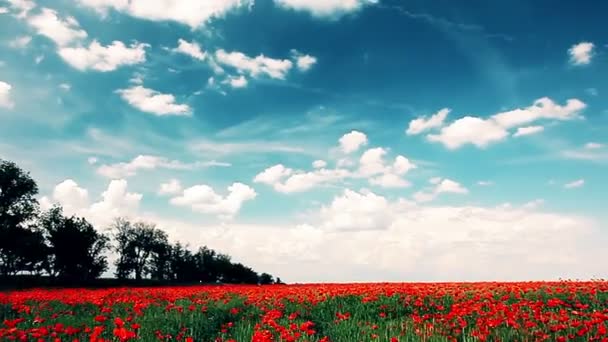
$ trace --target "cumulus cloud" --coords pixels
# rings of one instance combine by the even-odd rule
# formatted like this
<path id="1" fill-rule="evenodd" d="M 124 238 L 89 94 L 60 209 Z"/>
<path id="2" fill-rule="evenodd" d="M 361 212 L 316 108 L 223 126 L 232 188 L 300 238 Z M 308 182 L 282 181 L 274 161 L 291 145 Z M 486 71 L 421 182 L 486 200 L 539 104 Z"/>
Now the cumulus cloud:
<path id="1" fill-rule="evenodd" d="M 252 200 L 258 195 L 254 189 L 245 184 L 236 182 L 228 187 L 228 193 L 225 197 L 216 193 L 214 189 L 207 185 L 197 185 L 184 189 L 181 195 L 171 198 L 170 203 L 177 206 L 184 206 L 189 207 L 194 211 L 209 214 L 213 214 L 223 219 L 231 219 L 239 212 L 244 202 Z"/>
<path id="2" fill-rule="evenodd" d="M 411 121 L 407 130 L 406 131 L 406 135 L 416 135 L 433 128 L 441 127 L 451 110 L 448 108 L 444 108 L 428 118 L 424 116 L 423 117 L 419 117 Z"/>
<path id="3" fill-rule="evenodd" d="M 149 155 L 139 155 L 130 161 L 107 165 L 107 164 L 102 165 L 97 169 L 97 173 L 108 178 L 123 178 L 135 176 L 139 170 L 151 170 L 160 168 L 174 170 L 190 170 L 215 166 L 220 166 L 224 167 L 231 166 L 231 164 L 214 161 L 189 163 L 185 163 L 175 160 L 170 160 L 164 157 Z"/>
<path id="4" fill-rule="evenodd" d="M 583 217 L 542 211 L 537 207 L 511 206 L 488 207 L 478 206 L 436 206 L 415 204 L 399 198 L 391 200 L 381 195 L 363 191 L 346 190 L 328 203 L 302 220 L 300 224 L 293 223 L 254 225 L 233 223 L 218 227 L 207 227 L 167 222 L 172 237 L 193 243 L 207 244 L 246 262 L 256 269 L 266 270 L 290 282 L 375 281 L 410 281 L 545 280 L 563 278 L 584 278 L 606 276 L 606 270 L 596 262 L 605 252 L 606 235 L 595 222 Z"/>
<path id="5" fill-rule="evenodd" d="M 126 102 L 143 112 L 145 112 L 160 116 L 170 115 L 185 116 L 191 116 L 192 110 L 189 105 L 176 103 L 175 95 L 169 94 L 165 94 L 155 90 L 143 87 L 142 85 L 137 85 L 126 89 L 121 89 L 117 91 Z"/>
<path id="6" fill-rule="evenodd" d="M 158 192 L 159 195 L 174 195 L 179 193 L 182 191 L 182 187 L 180 182 L 176 179 L 172 179 L 167 182 L 161 184 L 159 189 Z"/>
<path id="7" fill-rule="evenodd" d="M 81 71 L 92 70 L 106 72 L 115 70 L 122 66 L 133 65 L 145 62 L 146 58 L 145 47 L 150 46 L 143 43 L 134 43 L 129 46 L 120 41 L 114 41 L 109 45 L 105 46 L 101 45 L 98 41 L 94 40 L 88 47 L 61 47 L 58 52 L 62 59 L 75 68 Z"/>
<path id="8" fill-rule="evenodd" d="M 358 150 L 362 146 L 367 145 L 368 141 L 367 137 L 364 133 L 354 130 L 350 132 L 343 135 L 339 140 L 339 144 L 341 149 L 344 154 L 349 154 Z"/>
<path id="9" fill-rule="evenodd" d="M 11 109 L 14 107 L 14 103 L 11 98 L 11 95 L 12 85 L 2 81 L 0 81 L 0 107 Z"/>
<path id="10" fill-rule="evenodd" d="M 173 21 L 187 25 L 194 29 L 203 25 L 208 21 L 214 18 L 220 18 L 230 11 L 245 7 L 246 8 L 253 4 L 253 0 L 207 0 L 203 1 L 197 0 L 160 0 L 151 2 L 147 0 L 77 0 L 81 4 L 92 8 L 102 15 L 107 15 L 108 10 L 112 9 L 135 17 L 153 21 Z"/>
<path id="11" fill-rule="evenodd" d="M 235 68 L 240 73 L 245 73 L 252 77 L 256 78 L 264 75 L 274 79 L 285 79 L 287 73 L 293 68 L 293 63 L 287 59 L 275 59 L 267 57 L 261 54 L 255 57 L 250 57 L 241 52 L 227 52 L 222 49 L 218 49 L 215 54 L 215 58 L 218 63 Z"/>
<path id="12" fill-rule="evenodd" d="M 105 191 L 101 195 L 101 199 L 95 202 L 91 203 L 89 194 L 87 190 L 81 187 L 73 180 L 68 179 L 56 185 L 50 198 L 45 196 L 41 198 L 40 202 L 43 209 L 47 209 L 54 204 L 60 204 L 64 209 L 65 214 L 83 216 L 93 223 L 99 229 L 107 227 L 114 218 L 121 216 L 131 216 L 137 214 L 141 200 L 143 196 L 138 193 L 132 193 L 127 191 L 128 184 L 126 180 L 112 180 Z"/>
<path id="13" fill-rule="evenodd" d="M 296 50 L 291 51 L 292 55 L 292 59 L 293 58 L 298 69 L 299 70 L 304 72 L 309 70 L 311 69 L 313 65 L 317 63 L 317 58 L 313 56 L 307 54 L 303 54 Z"/>
<path id="14" fill-rule="evenodd" d="M 225 81 L 224 79 L 223 83 L 228 84 L 233 88 L 242 88 L 247 87 L 248 83 L 248 80 L 242 75 L 238 76 L 229 76 Z"/>
<path id="15" fill-rule="evenodd" d="M 343 169 L 334 169 L 318 168 L 312 171 L 295 171 L 280 164 L 278 164 L 264 170 L 254 177 L 254 182 L 266 184 L 272 186 L 277 192 L 286 193 L 293 193 L 306 191 L 318 186 L 331 184 L 337 181 L 343 180 L 351 175 L 350 171 Z"/>
<path id="16" fill-rule="evenodd" d="M 38 34 L 45 36 L 52 40 L 59 46 L 65 46 L 78 41 L 87 37 L 87 33 L 82 29 L 77 21 L 74 17 L 68 16 L 63 18 L 58 15 L 57 11 L 47 8 L 43 8 L 39 14 L 28 17 L 27 20 L 28 24 L 36 30 Z"/>
<path id="17" fill-rule="evenodd" d="M 189 42 L 185 40 L 180 38 L 178 41 L 178 46 L 172 50 L 172 51 L 190 56 L 195 59 L 202 61 L 205 60 L 207 53 L 203 52 L 199 44 L 195 42 Z"/>
<path id="18" fill-rule="evenodd" d="M 327 166 L 327 162 L 323 160 L 315 160 L 314 162 L 313 160 L 312 166 L 317 169 L 319 168 L 323 168 Z"/>
<path id="19" fill-rule="evenodd" d="M 575 65 L 586 65 L 590 63 L 593 56 L 594 44 L 590 42 L 581 42 L 573 45 L 568 51 L 570 58 L 570 62 Z"/>
<path id="20" fill-rule="evenodd" d="M 517 136 L 540 132 L 540 126 L 519 127 L 541 120 L 553 120 L 564 121 L 576 119 L 581 117 L 580 113 L 586 108 L 586 104 L 577 99 L 569 99 L 563 107 L 549 98 L 543 97 L 535 101 L 531 106 L 495 114 L 488 118 L 483 118 L 471 116 L 466 116 L 456 120 L 441 129 L 439 133 L 426 135 L 429 141 L 441 143 L 449 149 L 457 149 L 464 145 L 469 144 L 482 148 L 494 143 L 504 140 L 509 136 L 509 130 L 516 127 L 521 128 L 513 134 Z"/>
<path id="21" fill-rule="evenodd" d="M 306 11 L 317 17 L 336 17 L 347 13 L 354 12 L 369 4 L 377 3 L 377 0 L 274 0 L 276 4 L 283 8 L 300 11 Z"/>
<path id="22" fill-rule="evenodd" d="M 583 179 L 579 179 L 565 184 L 563 188 L 570 189 L 582 187 L 585 183 L 585 180 Z"/>
<path id="23" fill-rule="evenodd" d="M 428 202 L 432 201 L 439 195 L 443 193 L 464 194 L 468 194 L 469 190 L 457 182 L 449 179 L 437 178 L 432 178 L 430 182 L 435 186 L 429 190 L 419 191 L 414 194 L 413 197 L 416 202 Z"/>
<path id="24" fill-rule="evenodd" d="M 545 130 L 543 126 L 527 126 L 525 127 L 519 127 L 513 135 L 513 137 L 518 137 L 523 136 L 536 134 L 541 132 Z"/>
<path id="25" fill-rule="evenodd" d="M 32 38 L 31 36 L 19 36 L 21 37 L 17 37 L 9 42 L 9 47 L 17 49 L 22 49 L 26 47 L 31 42 Z"/>

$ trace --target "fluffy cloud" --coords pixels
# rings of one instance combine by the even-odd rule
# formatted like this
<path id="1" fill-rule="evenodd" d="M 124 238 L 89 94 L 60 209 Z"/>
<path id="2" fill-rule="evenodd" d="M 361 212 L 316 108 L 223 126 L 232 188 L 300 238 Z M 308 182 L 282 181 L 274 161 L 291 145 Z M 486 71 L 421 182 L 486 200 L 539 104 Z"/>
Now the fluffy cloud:
<path id="1" fill-rule="evenodd" d="M 606 270 L 595 261 L 603 255 L 607 236 L 596 223 L 586 218 L 542 211 L 535 207 L 500 206 L 496 207 L 466 206 L 422 206 L 400 199 L 391 200 L 378 194 L 346 190 L 304 220 L 302 224 L 289 223 L 270 225 L 227 224 L 222 227 L 205 227 L 168 221 L 165 225 L 171 228 L 170 236 L 194 244 L 207 244 L 251 265 L 255 269 L 266 270 L 290 282 L 375 281 L 401 281 L 406 278 L 413 281 L 542 280 L 564 278 L 585 278 L 606 276 Z M 563 252 L 556 256 L 555 249 Z"/>
<path id="2" fill-rule="evenodd" d="M 392 165 L 387 165 L 384 159 L 387 152 L 384 148 L 372 148 L 364 152 L 359 159 L 359 166 L 356 177 L 361 177 L 369 179 L 370 184 L 386 188 L 397 188 L 410 186 L 409 182 L 400 177 L 416 167 L 410 160 L 405 157 L 400 155 L 396 157 Z"/>
<path id="3" fill-rule="evenodd" d="M 513 137 L 518 137 L 523 136 L 530 135 L 542 132 L 545 128 L 542 126 L 528 126 L 524 127 L 519 127 L 513 135 Z"/>
<path id="4" fill-rule="evenodd" d="M 14 103 L 11 99 L 10 95 L 11 95 L 12 86 L 6 82 L 0 81 L 0 107 L 11 109 L 14 107 Z"/>
<path id="5" fill-rule="evenodd" d="M 33 1 L 29 0 L 8 0 L 10 7 L 14 10 L 18 12 L 16 16 L 21 19 L 26 17 L 31 10 L 36 7 L 36 5 Z"/>
<path id="6" fill-rule="evenodd" d="M 92 8 L 104 15 L 111 9 L 128 14 L 134 17 L 155 21 L 174 21 L 196 28 L 205 24 L 208 20 L 224 16 L 229 11 L 243 7 L 247 7 L 253 5 L 253 0 L 207 0 L 203 1 L 197 0 L 159 0 L 151 2 L 147 0 L 78 0 L 81 4 Z"/>
<path id="7" fill-rule="evenodd" d="M 101 195 L 101 199 L 91 204 L 90 202 L 88 190 L 81 188 L 74 180 L 68 179 L 56 185 L 51 198 L 45 196 L 41 198 L 40 202 L 43 209 L 46 209 L 55 203 L 63 206 L 65 214 L 82 216 L 88 219 L 99 228 L 104 228 L 111 223 L 114 218 L 121 216 L 131 216 L 137 213 L 142 197 L 140 193 L 131 193 L 127 191 L 128 184 L 126 180 L 114 180 L 110 182 L 107 188 Z"/>
<path id="8" fill-rule="evenodd" d="M 585 65 L 590 63 L 593 56 L 594 43 L 589 42 L 581 42 L 574 45 L 568 50 L 570 57 L 570 62 L 575 65 Z"/>
<path id="9" fill-rule="evenodd" d="M 317 17 L 334 17 L 359 10 L 365 5 L 370 4 L 377 3 L 377 0 L 275 0 L 275 3 L 284 8 L 302 11 L 306 11 Z"/>
<path id="10" fill-rule="evenodd" d="M 31 26 L 41 35 L 43 35 L 54 41 L 58 46 L 65 46 L 85 38 L 87 37 L 87 33 L 81 29 L 76 19 L 70 16 L 63 18 L 59 17 L 57 11 L 47 8 L 43 8 L 39 14 L 27 18 L 27 22 Z"/>
<path id="11" fill-rule="evenodd" d="M 313 65 L 317 63 L 317 58 L 313 56 L 307 54 L 303 54 L 299 52 L 296 50 L 292 50 L 292 58 L 293 58 L 298 69 L 299 70 L 304 72 L 307 71 L 312 68 Z"/>
<path id="12" fill-rule="evenodd" d="M 161 168 L 175 170 L 190 170 L 214 166 L 230 166 L 230 164 L 215 161 L 205 162 L 185 163 L 175 160 L 168 160 L 167 158 L 150 155 L 139 155 L 129 162 L 124 162 L 108 165 L 102 165 L 97 169 L 97 173 L 105 177 L 112 178 L 124 178 L 136 175 L 137 171 L 142 170 L 151 170 Z"/>
<path id="13" fill-rule="evenodd" d="M 340 148 L 344 154 L 349 154 L 358 150 L 362 146 L 367 145 L 368 141 L 367 137 L 364 133 L 354 130 L 344 135 L 339 139 Z"/>
<path id="14" fill-rule="evenodd" d="M 177 194 L 182 191 L 182 187 L 180 182 L 176 179 L 171 179 L 166 183 L 162 183 L 159 188 L 158 193 L 160 195 L 173 195 Z"/>
<path id="15" fill-rule="evenodd" d="M 429 141 L 441 143 L 449 149 L 456 149 L 466 144 L 472 144 L 481 148 L 485 147 L 494 142 L 500 141 L 504 139 L 508 136 L 508 132 L 502 127 L 492 120 L 488 120 L 476 117 L 466 116 L 453 122 L 449 125 L 441 129 L 440 134 L 430 134 L 426 137 Z"/>
<path id="16" fill-rule="evenodd" d="M 436 177 L 430 180 L 430 183 L 434 185 L 434 188 L 430 190 L 416 192 L 413 196 L 414 200 L 418 202 L 429 202 L 435 199 L 439 195 L 443 193 L 466 194 L 470 191 L 463 186 L 459 183 L 455 181 L 448 179 L 444 179 Z"/>
<path id="17" fill-rule="evenodd" d="M 327 162 L 326 162 L 323 160 L 314 160 L 312 164 L 313 168 L 319 169 L 317 168 L 323 168 L 327 166 Z"/>
<path id="18" fill-rule="evenodd" d="M 206 58 L 206 52 L 203 52 L 199 44 L 195 42 L 189 42 L 185 40 L 180 38 L 178 41 L 178 46 L 172 51 L 187 55 L 199 60 L 202 61 Z"/>
<path id="19" fill-rule="evenodd" d="M 481 148 L 505 139 L 509 136 L 509 129 L 528 124 L 541 120 L 557 120 L 561 121 L 572 120 L 580 117 L 580 113 L 586 108 L 586 104 L 577 99 L 569 99 L 563 107 L 548 98 L 544 97 L 537 100 L 529 107 L 498 113 L 488 118 L 483 118 L 468 116 L 458 119 L 441 129 L 440 133 L 427 135 L 428 141 L 439 142 L 450 149 L 456 149 L 466 144 L 471 144 Z M 528 134 L 539 132 L 541 126 L 522 127 L 513 135 L 517 136 Z"/>
<path id="20" fill-rule="evenodd" d="M 579 179 L 568 183 L 564 185 L 564 188 L 569 189 L 577 188 L 581 187 L 585 184 L 585 180 L 583 179 Z"/>
<path id="21" fill-rule="evenodd" d="M 190 116 L 192 111 L 190 107 L 186 104 L 179 104 L 175 102 L 176 100 L 174 95 L 170 94 L 164 94 L 152 89 L 146 88 L 140 85 L 137 85 L 130 88 L 122 89 L 117 91 L 126 102 L 143 112 L 151 113 L 160 116 L 169 115 Z"/>
<path id="22" fill-rule="evenodd" d="M 215 58 L 218 63 L 235 68 L 237 70 L 241 73 L 245 73 L 255 78 L 265 75 L 271 78 L 283 80 L 294 65 L 289 59 L 275 59 L 267 57 L 263 55 L 259 55 L 253 58 L 248 56 L 241 52 L 227 52 L 222 49 L 218 49 L 215 54 Z"/>
<path id="23" fill-rule="evenodd" d="M 240 210 L 244 202 L 254 199 L 257 195 L 254 189 L 244 184 L 237 182 L 228 187 L 228 194 L 225 196 L 218 195 L 209 185 L 196 185 L 183 190 L 183 193 L 179 196 L 173 197 L 169 202 L 174 205 L 190 207 L 193 211 L 217 215 L 223 219 L 230 219 L 236 215 Z"/>
<path id="24" fill-rule="evenodd" d="M 32 38 L 31 36 L 21 36 L 16 38 L 9 42 L 9 46 L 12 48 L 18 49 L 22 49 L 24 48 L 31 42 Z"/>
<path id="25" fill-rule="evenodd" d="M 247 86 L 248 82 L 246 78 L 242 75 L 238 76 L 230 76 L 222 83 L 228 84 L 233 88 L 243 88 Z"/>
<path id="26" fill-rule="evenodd" d="M 277 192 L 286 193 L 293 193 L 306 191 L 318 186 L 323 185 L 330 184 L 337 181 L 345 179 L 351 175 L 349 171 L 342 169 L 334 169 L 318 168 L 312 171 L 307 172 L 303 171 L 295 171 L 280 164 L 278 164 L 264 170 L 254 177 L 254 182 L 266 184 L 272 186 Z"/>
<path id="27" fill-rule="evenodd" d="M 104 46 L 95 40 L 87 47 L 63 47 L 59 49 L 58 53 L 68 64 L 77 69 L 82 71 L 89 70 L 93 70 L 105 72 L 116 70 L 118 67 L 137 64 L 145 62 L 146 58 L 145 48 L 149 45 L 141 43 L 134 43 L 129 46 L 120 41 L 113 41 L 111 45 Z"/>
<path id="28" fill-rule="evenodd" d="M 410 122 L 408 128 L 405 133 L 408 135 L 416 135 L 433 128 L 441 127 L 451 110 L 448 108 L 444 108 L 428 118 L 423 116 L 415 119 Z"/>

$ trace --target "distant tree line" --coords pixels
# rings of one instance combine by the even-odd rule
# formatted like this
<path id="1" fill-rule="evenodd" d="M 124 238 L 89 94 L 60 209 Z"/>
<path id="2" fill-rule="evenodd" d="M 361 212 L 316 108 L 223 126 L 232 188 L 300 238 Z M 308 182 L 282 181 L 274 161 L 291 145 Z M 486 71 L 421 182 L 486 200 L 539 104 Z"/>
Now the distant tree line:
<path id="1" fill-rule="evenodd" d="M 61 205 L 42 212 L 35 197 L 39 191 L 36 182 L 13 162 L 0 159 L 0 276 L 5 278 L 23 274 L 50 277 L 67 281 L 90 281 L 98 278 L 109 269 L 107 253 L 116 253 L 115 278 L 120 279 L 150 279 L 172 283 L 227 283 L 266 284 L 281 283 L 281 279 L 266 273 L 259 274 L 249 267 L 232 261 L 229 255 L 219 253 L 205 246 L 193 251 L 178 242 L 174 244 L 169 242 L 167 234 L 149 222 L 132 222 L 125 218 L 116 218 L 104 234 L 84 218 L 64 215 Z"/>

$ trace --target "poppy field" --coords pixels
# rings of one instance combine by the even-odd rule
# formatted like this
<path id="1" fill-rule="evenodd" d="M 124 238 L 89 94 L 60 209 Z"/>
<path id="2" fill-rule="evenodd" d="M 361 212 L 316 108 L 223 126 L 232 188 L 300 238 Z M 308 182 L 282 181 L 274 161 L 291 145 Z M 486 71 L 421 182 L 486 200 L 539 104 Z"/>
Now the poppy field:
<path id="1" fill-rule="evenodd" d="M 238 286 L 234 285 L 150 288 L 76 289 L 15 291 L 0 294 L 0 341 L 6 341 L 182 341 L 186 342 L 229 341 L 389 341 L 608 341 L 608 283 L 601 281 L 582 282 L 564 281 L 559 282 L 491 283 L 405 283 Z"/>

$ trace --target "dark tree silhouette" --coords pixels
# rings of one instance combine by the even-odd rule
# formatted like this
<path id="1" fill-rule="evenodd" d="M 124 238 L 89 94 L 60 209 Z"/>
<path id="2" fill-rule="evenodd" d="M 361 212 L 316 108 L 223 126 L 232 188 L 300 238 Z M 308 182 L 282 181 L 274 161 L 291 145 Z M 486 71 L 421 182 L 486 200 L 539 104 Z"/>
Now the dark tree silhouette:
<path id="1" fill-rule="evenodd" d="M 40 235 L 32 231 L 29 226 L 37 215 L 38 205 L 35 196 L 38 192 L 37 184 L 28 173 L 19 168 L 15 163 L 0 159 L 0 275 L 11 275 L 25 269 L 34 270 L 39 262 L 35 253 L 27 250 L 26 246 L 40 246 Z"/>
<path id="2" fill-rule="evenodd" d="M 93 226 L 83 218 L 73 217 L 64 217 L 62 207 L 56 206 L 41 216 L 40 223 L 49 244 L 49 260 L 47 268 L 49 274 L 65 279 L 86 280 L 97 278 L 107 269 L 108 265 L 104 252 L 109 248 L 109 238 L 95 230 Z"/>
<path id="3" fill-rule="evenodd" d="M 272 284 L 274 283 L 274 279 L 273 276 L 267 273 L 262 273 L 259 277 L 259 284 L 264 285 Z"/>
<path id="4" fill-rule="evenodd" d="M 165 232 L 157 228 L 154 224 L 143 222 L 136 222 L 134 224 L 123 218 L 115 220 L 112 228 L 114 231 L 116 243 L 116 252 L 119 253 L 119 258 L 116 262 L 116 276 L 123 279 L 128 278 L 132 273 L 136 279 L 140 280 L 153 271 L 152 260 L 152 256 L 168 244 L 168 239 Z"/>

